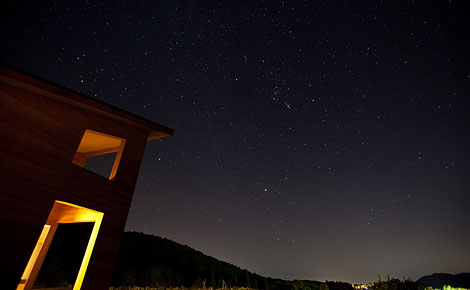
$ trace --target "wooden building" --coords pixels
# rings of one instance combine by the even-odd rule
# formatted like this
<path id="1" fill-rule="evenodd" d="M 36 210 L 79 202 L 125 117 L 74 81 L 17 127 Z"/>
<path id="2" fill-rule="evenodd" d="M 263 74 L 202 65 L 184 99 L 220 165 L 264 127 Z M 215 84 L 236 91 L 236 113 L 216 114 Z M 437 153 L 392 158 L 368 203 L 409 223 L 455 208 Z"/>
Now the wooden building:
<path id="1" fill-rule="evenodd" d="M 5 289 L 31 289 L 59 224 L 91 222 L 92 229 L 73 289 L 107 289 L 109 284 L 136 183 L 141 162 L 147 141 L 170 136 L 173 131 L 165 127 L 46 81 L 2 66 L 0 72 L 0 213 L 1 226 L 0 247 L 0 288 Z M 86 160 L 112 152 L 109 176 L 104 177 L 86 168 Z"/>

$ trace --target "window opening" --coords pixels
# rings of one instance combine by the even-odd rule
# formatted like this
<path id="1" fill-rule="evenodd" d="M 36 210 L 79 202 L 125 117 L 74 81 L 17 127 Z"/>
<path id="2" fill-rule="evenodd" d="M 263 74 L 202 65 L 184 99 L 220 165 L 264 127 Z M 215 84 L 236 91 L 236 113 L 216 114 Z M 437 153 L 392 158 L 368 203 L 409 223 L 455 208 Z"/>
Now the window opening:
<path id="1" fill-rule="evenodd" d="M 109 178 L 110 180 L 114 180 L 117 172 L 125 144 L 126 140 L 124 139 L 88 129 L 87 129 L 84 134 L 78 148 L 75 156 L 72 162 L 77 165 L 88 169 L 93 172 Z"/>
<path id="2" fill-rule="evenodd" d="M 89 157 L 86 161 L 84 168 L 85 168 L 106 178 L 110 177 L 115 159 L 116 159 L 117 152 L 113 152 L 115 153 L 111 153 L 95 156 Z"/>

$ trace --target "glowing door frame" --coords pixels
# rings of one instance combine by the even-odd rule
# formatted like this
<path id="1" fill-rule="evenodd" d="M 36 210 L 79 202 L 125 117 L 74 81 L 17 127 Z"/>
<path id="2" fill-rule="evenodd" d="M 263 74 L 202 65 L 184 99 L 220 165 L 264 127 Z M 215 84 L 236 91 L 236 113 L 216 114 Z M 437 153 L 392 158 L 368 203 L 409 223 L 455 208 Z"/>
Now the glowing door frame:
<path id="1" fill-rule="evenodd" d="M 55 201 L 55 202 L 38 240 L 31 256 L 27 264 L 16 290 L 30 290 L 33 286 L 43 262 L 53 238 L 56 230 L 59 224 L 72 223 L 93 222 L 94 226 L 78 273 L 72 290 L 78 290 L 81 288 L 86 271 L 88 265 L 104 214 L 100 212 L 62 201 Z"/>

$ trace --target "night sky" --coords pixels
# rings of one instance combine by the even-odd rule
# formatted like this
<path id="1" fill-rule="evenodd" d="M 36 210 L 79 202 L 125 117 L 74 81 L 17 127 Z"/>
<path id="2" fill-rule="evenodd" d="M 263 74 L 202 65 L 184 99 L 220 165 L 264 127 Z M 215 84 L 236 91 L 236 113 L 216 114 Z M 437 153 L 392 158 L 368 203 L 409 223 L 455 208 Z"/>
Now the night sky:
<path id="1" fill-rule="evenodd" d="M 463 1 L 170 1 L 67 1 L 2 4 L 0 61 L 174 129 L 175 135 L 147 145 L 126 229 L 165 237 L 259 274 L 279 278 L 365 282 L 378 280 L 378 275 L 414 279 L 436 272 L 458 273 L 470 270 L 470 160 L 468 152 L 470 145 L 470 29 Z"/>

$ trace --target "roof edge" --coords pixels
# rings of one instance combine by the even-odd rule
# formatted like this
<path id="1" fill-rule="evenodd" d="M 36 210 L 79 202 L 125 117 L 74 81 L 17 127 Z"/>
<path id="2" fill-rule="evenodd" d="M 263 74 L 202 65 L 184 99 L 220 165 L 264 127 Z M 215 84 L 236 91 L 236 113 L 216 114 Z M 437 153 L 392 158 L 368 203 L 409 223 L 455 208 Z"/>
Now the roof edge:
<path id="1" fill-rule="evenodd" d="M 133 114 L 85 95 L 31 74 L 23 72 L 17 69 L 0 64 L 0 81 L 25 90 L 42 95 L 61 102 L 122 122 L 141 128 L 148 132 L 148 141 L 166 137 L 173 135 L 174 130 Z"/>

